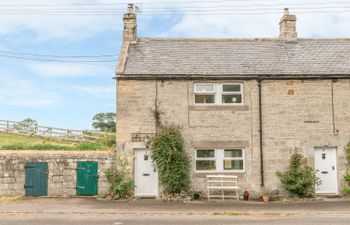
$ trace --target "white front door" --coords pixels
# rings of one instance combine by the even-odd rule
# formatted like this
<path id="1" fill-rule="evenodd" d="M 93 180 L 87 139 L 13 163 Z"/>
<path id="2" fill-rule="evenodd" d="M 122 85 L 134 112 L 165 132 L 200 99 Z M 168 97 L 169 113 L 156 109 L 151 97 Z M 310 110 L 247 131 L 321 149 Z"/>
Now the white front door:
<path id="1" fill-rule="evenodd" d="M 336 148 L 316 148 L 315 151 L 315 168 L 317 172 L 317 177 L 319 177 L 321 181 L 320 185 L 316 186 L 316 194 L 336 194 L 338 193 L 337 170 L 337 161 Z"/>
<path id="2" fill-rule="evenodd" d="M 151 156 L 151 151 L 148 149 L 136 149 L 135 152 L 135 166 L 134 170 L 135 186 L 135 196 L 140 197 L 156 197 L 158 194 L 158 175 L 154 166 L 153 163 Z"/>

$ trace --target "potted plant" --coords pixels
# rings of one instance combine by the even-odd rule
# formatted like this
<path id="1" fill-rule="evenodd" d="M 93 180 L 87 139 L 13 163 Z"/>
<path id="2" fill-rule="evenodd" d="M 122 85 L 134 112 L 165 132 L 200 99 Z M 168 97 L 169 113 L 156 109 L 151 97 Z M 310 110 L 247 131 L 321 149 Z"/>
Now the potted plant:
<path id="1" fill-rule="evenodd" d="M 249 195 L 250 195 L 248 190 L 245 190 L 243 194 L 243 199 L 244 201 L 248 201 L 249 199 Z"/>
<path id="2" fill-rule="evenodd" d="M 266 189 L 263 189 L 262 192 L 262 198 L 264 202 L 265 203 L 269 202 L 270 198 L 270 191 Z"/>
<path id="3" fill-rule="evenodd" d="M 202 191 L 194 191 L 193 194 L 193 198 L 194 200 L 198 200 L 201 199 L 203 195 Z"/>

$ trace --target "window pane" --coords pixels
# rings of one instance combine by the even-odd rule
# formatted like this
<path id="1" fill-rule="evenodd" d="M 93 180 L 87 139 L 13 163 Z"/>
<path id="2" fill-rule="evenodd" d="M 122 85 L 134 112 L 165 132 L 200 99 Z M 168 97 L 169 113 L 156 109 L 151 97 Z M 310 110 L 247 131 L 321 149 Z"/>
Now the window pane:
<path id="1" fill-rule="evenodd" d="M 209 103 L 214 103 L 215 101 L 215 95 L 195 95 L 195 103 L 204 103 L 202 104 Z"/>
<path id="2" fill-rule="evenodd" d="M 242 150 L 240 149 L 225 149 L 224 152 L 224 156 L 227 157 L 242 157 Z"/>
<path id="3" fill-rule="evenodd" d="M 195 87 L 196 87 L 195 91 L 198 92 L 214 92 L 215 90 L 215 84 L 196 84 Z"/>
<path id="4" fill-rule="evenodd" d="M 215 157 L 215 151 L 213 150 L 197 150 L 197 158 L 202 158 Z"/>
<path id="5" fill-rule="evenodd" d="M 224 170 L 243 170 L 243 160 L 224 160 Z"/>
<path id="6" fill-rule="evenodd" d="M 223 85 L 223 92 L 240 92 L 241 90 L 241 85 L 235 84 L 231 85 Z"/>
<path id="7" fill-rule="evenodd" d="M 214 160 L 202 161 L 197 160 L 196 163 L 196 170 L 216 170 L 215 160 L 214 162 Z"/>
<path id="8" fill-rule="evenodd" d="M 239 94 L 235 95 L 222 95 L 222 103 L 242 103 L 242 96 Z"/>

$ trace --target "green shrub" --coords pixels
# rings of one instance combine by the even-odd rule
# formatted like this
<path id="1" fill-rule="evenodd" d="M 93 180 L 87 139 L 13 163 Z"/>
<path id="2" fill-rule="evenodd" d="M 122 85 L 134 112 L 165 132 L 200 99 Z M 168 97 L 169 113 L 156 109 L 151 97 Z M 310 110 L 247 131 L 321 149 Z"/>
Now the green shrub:
<path id="1" fill-rule="evenodd" d="M 120 156 L 118 160 L 118 168 L 109 168 L 104 171 L 104 175 L 109 183 L 110 184 L 110 188 L 109 190 L 111 194 L 116 195 L 116 198 L 119 199 L 127 198 L 131 196 L 132 191 L 134 187 L 134 183 L 131 177 L 129 176 L 130 172 L 130 167 L 128 164 L 127 160 L 124 156 Z"/>
<path id="2" fill-rule="evenodd" d="M 116 136 L 114 135 L 105 135 L 99 139 L 98 142 L 99 143 L 102 145 L 109 147 L 115 147 L 116 145 Z"/>
<path id="3" fill-rule="evenodd" d="M 94 142 L 82 142 L 75 146 L 74 147 L 75 150 L 99 150 L 103 149 L 103 147 L 100 143 Z"/>
<path id="4" fill-rule="evenodd" d="M 72 148 L 73 147 L 60 145 L 42 144 L 26 145 L 20 144 L 16 144 L 18 145 L 5 145 L 0 148 L 3 150 L 71 150 Z"/>
<path id="5" fill-rule="evenodd" d="M 178 128 L 163 127 L 155 136 L 152 143 L 152 158 L 154 161 L 159 173 L 159 177 L 160 181 L 163 186 L 165 192 L 172 194 L 178 194 L 182 192 L 187 192 L 190 187 L 190 179 L 189 175 L 190 167 L 190 160 L 184 148 L 184 142 L 182 136 Z"/>
<path id="6" fill-rule="evenodd" d="M 345 183 L 343 187 L 343 192 L 349 194 L 350 194 L 350 189 L 349 185 L 350 181 L 350 174 L 348 171 L 344 176 L 344 181 Z M 348 162 L 348 167 L 350 163 L 350 141 L 345 148 L 345 151 Z"/>
<path id="7" fill-rule="evenodd" d="M 101 145 L 100 143 L 90 142 L 84 142 L 76 145 L 68 146 L 62 145 L 42 144 L 25 145 L 23 144 L 5 145 L 0 148 L 2 150 L 88 150 L 101 150 L 106 149 L 106 146 Z"/>
<path id="8" fill-rule="evenodd" d="M 344 176 L 345 183 L 343 187 L 343 192 L 349 194 L 350 194 L 350 189 L 349 185 L 350 181 L 350 173 L 346 173 Z"/>
<path id="9" fill-rule="evenodd" d="M 286 190 L 290 191 L 290 192 L 299 196 L 300 197 L 310 197 L 314 195 L 314 191 L 315 185 L 320 184 L 319 178 L 317 178 L 316 173 L 313 168 L 307 165 L 302 155 L 298 153 L 294 153 L 291 157 L 290 161 L 290 165 L 288 170 L 284 172 L 277 172 L 277 174 L 280 178 L 282 183 Z"/>

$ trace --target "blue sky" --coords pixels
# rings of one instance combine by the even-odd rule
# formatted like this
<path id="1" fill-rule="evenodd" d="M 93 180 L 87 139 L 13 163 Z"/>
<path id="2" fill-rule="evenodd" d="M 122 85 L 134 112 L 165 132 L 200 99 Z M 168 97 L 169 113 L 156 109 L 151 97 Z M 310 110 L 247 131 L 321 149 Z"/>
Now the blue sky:
<path id="1" fill-rule="evenodd" d="M 38 0 L 29 1 L 21 0 L 1 0 L 0 13 L 0 119 L 21 120 L 29 117 L 37 120 L 40 124 L 79 129 L 90 129 L 93 115 L 100 112 L 115 112 L 115 82 L 113 78 L 117 56 L 120 50 L 122 30 L 122 12 L 126 9 L 127 1 L 109 0 L 62 0 L 58 1 Z M 162 1 L 152 0 L 138 1 L 138 37 L 224 37 L 278 37 L 278 23 L 284 7 L 289 7 L 291 12 L 298 16 L 297 28 L 299 37 L 310 38 L 350 37 L 350 1 L 298 0 L 283 1 L 275 0 L 201 0 L 166 0 Z M 64 56 L 95 56 L 93 57 L 62 57 Z M 98 62 L 68 62 L 70 61 L 100 61 Z"/>

